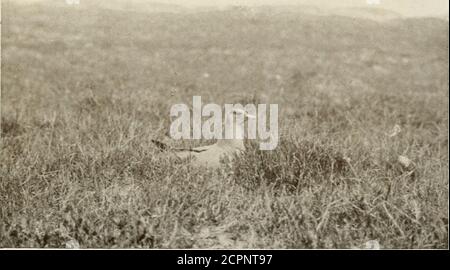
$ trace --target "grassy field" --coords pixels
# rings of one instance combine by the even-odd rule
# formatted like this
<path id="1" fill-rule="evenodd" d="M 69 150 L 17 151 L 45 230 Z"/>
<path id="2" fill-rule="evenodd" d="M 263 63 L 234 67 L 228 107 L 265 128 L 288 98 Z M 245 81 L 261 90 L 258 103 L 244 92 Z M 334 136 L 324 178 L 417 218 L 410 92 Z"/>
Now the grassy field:
<path id="1" fill-rule="evenodd" d="M 338 248 L 356 248 L 371 240 L 377 240 L 383 248 L 448 248 L 448 98 L 449 88 L 448 21 L 428 18 L 379 22 L 335 16 L 321 17 L 302 14 L 251 14 L 238 10 L 195 13 L 161 14 L 65 6 L 15 6 L 10 2 L 2 5 L 2 130 L 0 146 L 0 247 L 67 247 L 78 244 L 83 248 Z M 280 144 L 275 151 L 259 152 L 255 142 L 247 142 L 247 152 L 217 171 L 208 171 L 170 160 L 151 143 L 151 139 L 162 139 L 170 127 L 169 108 L 177 102 L 191 104 L 193 95 L 201 95 L 204 103 L 277 103 L 280 111 Z M 172 146 L 203 145 L 205 141 L 168 141 Z M 410 158 L 412 164 L 406 167 L 398 161 L 399 156 Z M 396 136 L 389 136 L 396 124 L 402 129 Z"/>

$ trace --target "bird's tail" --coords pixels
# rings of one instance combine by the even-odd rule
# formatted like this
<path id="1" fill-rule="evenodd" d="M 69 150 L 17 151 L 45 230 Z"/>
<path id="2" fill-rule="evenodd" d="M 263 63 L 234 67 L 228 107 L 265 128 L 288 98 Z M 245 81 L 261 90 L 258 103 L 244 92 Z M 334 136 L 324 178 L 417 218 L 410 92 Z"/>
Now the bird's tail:
<path id="1" fill-rule="evenodd" d="M 151 142 L 155 144 L 161 151 L 166 151 L 170 149 L 170 147 L 166 144 L 160 141 L 152 139 Z"/>

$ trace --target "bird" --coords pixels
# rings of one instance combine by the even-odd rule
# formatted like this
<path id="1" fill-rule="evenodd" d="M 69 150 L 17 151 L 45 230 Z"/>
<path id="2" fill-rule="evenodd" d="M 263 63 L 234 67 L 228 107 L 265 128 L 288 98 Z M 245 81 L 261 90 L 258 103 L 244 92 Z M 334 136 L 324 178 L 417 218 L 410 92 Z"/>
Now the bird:
<path id="1" fill-rule="evenodd" d="M 243 138 L 244 133 L 243 124 L 240 125 L 235 125 L 235 134 L 239 134 L 242 136 L 232 139 L 218 139 L 216 143 L 209 145 L 192 148 L 172 148 L 166 144 L 157 140 L 152 139 L 151 141 L 162 151 L 173 153 L 179 160 L 189 160 L 194 167 L 219 168 L 221 165 L 221 160 L 225 158 L 233 159 L 235 155 L 240 153 L 245 150 L 244 140 L 239 138 Z M 237 114 L 242 114 L 249 118 L 256 118 L 256 116 L 250 114 L 243 110 L 234 108 L 230 113 L 233 113 L 233 116 Z M 234 118 L 226 118 L 230 120 Z"/>

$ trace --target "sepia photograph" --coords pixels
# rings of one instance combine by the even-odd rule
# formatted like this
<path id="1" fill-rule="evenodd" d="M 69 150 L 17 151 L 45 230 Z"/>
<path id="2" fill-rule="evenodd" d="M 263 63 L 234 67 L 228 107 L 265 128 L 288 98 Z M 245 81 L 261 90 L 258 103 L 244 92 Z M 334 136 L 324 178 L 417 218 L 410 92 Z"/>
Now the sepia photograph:
<path id="1" fill-rule="evenodd" d="M 209 266 L 217 264 L 271 264 L 272 253 L 252 253 L 219 258 L 188 256 L 191 250 L 448 250 L 449 170 L 449 2 L 445 0 L 68 0 L 1 0 L 0 249 L 126 249 L 187 250 L 175 263 Z"/>

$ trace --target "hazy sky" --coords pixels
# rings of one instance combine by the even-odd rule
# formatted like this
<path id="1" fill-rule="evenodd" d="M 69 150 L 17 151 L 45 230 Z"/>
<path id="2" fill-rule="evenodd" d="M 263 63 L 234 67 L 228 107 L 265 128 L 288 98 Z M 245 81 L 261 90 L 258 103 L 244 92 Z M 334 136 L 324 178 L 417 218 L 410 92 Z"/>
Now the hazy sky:
<path id="1" fill-rule="evenodd" d="M 226 5 L 288 5 L 303 4 L 329 8 L 338 7 L 362 7 L 372 6 L 386 9 L 394 11 L 406 16 L 436 16 L 448 15 L 449 5 L 448 0 L 140 0 L 145 1 L 163 3 L 177 4 L 186 6 L 211 5 L 225 6 Z M 43 1 L 41 0 L 5 0 L 3 1 L 22 2 L 32 2 Z M 379 1 L 380 5 L 368 5 L 368 1 Z M 94 0 L 80 0 L 80 4 L 84 1 L 96 1 Z M 128 0 L 120 0 L 124 2 Z"/>
<path id="2" fill-rule="evenodd" d="M 367 3 L 368 0 L 155 0 L 155 2 L 180 4 L 187 5 L 227 5 L 231 4 L 236 5 L 268 5 L 303 4 L 326 7 L 329 8 L 337 7 L 362 6 L 369 6 Z M 449 0 L 378 0 L 381 5 L 372 5 L 395 11 L 406 16 L 412 16 L 441 15 L 448 14 L 449 4 Z"/>

